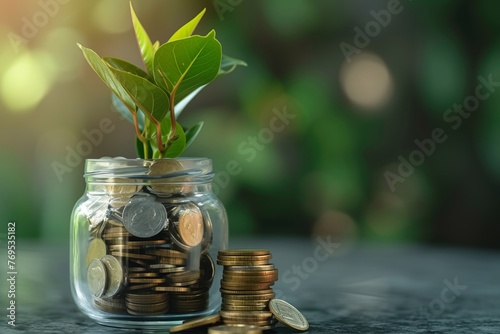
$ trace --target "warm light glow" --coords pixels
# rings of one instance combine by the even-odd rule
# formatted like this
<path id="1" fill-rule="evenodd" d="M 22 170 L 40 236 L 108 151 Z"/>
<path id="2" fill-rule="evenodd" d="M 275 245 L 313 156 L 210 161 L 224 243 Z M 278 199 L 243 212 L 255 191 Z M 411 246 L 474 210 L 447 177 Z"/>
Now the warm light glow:
<path id="1" fill-rule="evenodd" d="M 77 41 L 82 43 L 86 40 L 79 32 L 74 29 L 68 28 L 57 28 L 50 31 L 45 37 L 42 44 L 43 49 L 49 51 L 55 66 L 51 69 L 57 77 L 58 82 L 67 80 L 78 79 L 81 74 L 78 69 L 84 59 L 81 55 L 81 51 L 77 46 Z"/>
<path id="2" fill-rule="evenodd" d="M 353 58 L 350 63 L 344 63 L 341 69 L 340 76 L 341 84 L 348 98 L 354 103 L 364 108 L 371 109 L 378 108 L 385 104 L 390 97 L 392 92 L 393 83 L 388 68 L 381 58 L 373 54 L 367 54 L 363 53 Z"/>
<path id="3" fill-rule="evenodd" d="M 98 28 L 107 33 L 114 34 L 122 33 L 128 31 L 132 26 L 131 19 L 128 6 L 117 6 L 116 2 L 110 1 L 100 1 L 96 6 L 92 18 L 94 23 Z"/>
<path id="4" fill-rule="evenodd" d="M 54 77 L 51 64 L 51 58 L 42 52 L 32 53 L 27 52 L 21 55 L 8 66 L 1 79 L 0 90 L 1 97 L 4 101 L 7 107 L 12 111 L 26 111 L 31 109 L 37 105 L 45 96 L 48 92 L 51 86 Z"/>

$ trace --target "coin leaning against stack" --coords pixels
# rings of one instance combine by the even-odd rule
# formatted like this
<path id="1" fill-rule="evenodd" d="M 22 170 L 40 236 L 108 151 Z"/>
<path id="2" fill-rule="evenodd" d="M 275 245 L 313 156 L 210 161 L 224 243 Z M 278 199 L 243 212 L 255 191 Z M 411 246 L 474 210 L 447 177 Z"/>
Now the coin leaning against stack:
<path id="1" fill-rule="evenodd" d="M 221 292 L 222 302 L 220 315 L 225 324 L 235 324 L 256 325 L 261 327 L 261 329 L 269 329 L 273 327 L 275 322 L 268 306 L 270 300 L 274 298 L 274 293 L 271 287 L 278 278 L 278 270 L 269 262 L 272 256 L 269 250 L 257 249 L 235 249 L 219 251 L 216 263 L 223 266 L 223 275 L 221 281 Z"/>

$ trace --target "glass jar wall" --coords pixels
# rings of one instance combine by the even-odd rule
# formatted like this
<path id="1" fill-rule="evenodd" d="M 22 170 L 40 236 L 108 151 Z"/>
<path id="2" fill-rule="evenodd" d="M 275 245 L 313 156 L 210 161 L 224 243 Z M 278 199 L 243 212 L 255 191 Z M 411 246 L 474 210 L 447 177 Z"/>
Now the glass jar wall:
<path id="1" fill-rule="evenodd" d="M 218 251 L 226 248 L 228 235 L 227 217 L 224 207 L 211 190 L 212 170 L 211 159 L 166 159 L 152 160 L 107 158 L 87 160 L 85 169 L 86 191 L 74 207 L 71 219 L 70 258 L 70 275 L 73 298 L 82 312 L 99 323 L 116 327 L 160 329 L 180 323 L 185 319 L 217 313 L 220 305 L 219 283 L 221 274 L 216 271 L 215 261 Z"/>

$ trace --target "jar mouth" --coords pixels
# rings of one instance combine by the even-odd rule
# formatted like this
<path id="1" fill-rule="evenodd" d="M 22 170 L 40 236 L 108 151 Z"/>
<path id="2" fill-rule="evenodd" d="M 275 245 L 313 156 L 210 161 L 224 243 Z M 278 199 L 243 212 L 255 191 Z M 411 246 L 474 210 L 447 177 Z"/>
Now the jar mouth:
<path id="1" fill-rule="evenodd" d="M 146 182 L 191 183 L 199 183 L 210 182 L 214 174 L 212 170 L 212 163 L 211 159 L 205 158 L 197 158 L 153 159 L 141 159 L 107 158 L 97 159 L 88 159 L 86 160 L 84 177 L 88 183 L 97 182 L 101 183 L 114 182 L 128 182 L 126 181 L 135 182 L 143 180 Z"/>

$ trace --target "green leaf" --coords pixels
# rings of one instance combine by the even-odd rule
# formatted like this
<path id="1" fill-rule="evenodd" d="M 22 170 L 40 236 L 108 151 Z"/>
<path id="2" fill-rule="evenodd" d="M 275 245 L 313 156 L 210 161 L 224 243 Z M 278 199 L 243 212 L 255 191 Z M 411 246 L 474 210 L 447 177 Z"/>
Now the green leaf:
<path id="1" fill-rule="evenodd" d="M 159 86 L 166 90 L 170 94 L 175 93 L 175 100 L 180 101 L 198 88 L 210 82 L 217 76 L 220 66 L 222 54 L 220 44 L 215 38 L 215 31 L 212 30 L 207 36 L 193 36 L 167 43 L 161 46 L 156 53 L 154 58 L 155 80 Z"/>
<path id="2" fill-rule="evenodd" d="M 207 9 L 203 9 L 196 17 L 187 23 L 174 33 L 170 39 L 167 41 L 170 42 L 181 39 L 191 36 L 198 24 L 201 19 L 205 13 Z"/>
<path id="3" fill-rule="evenodd" d="M 116 78 L 106 62 L 101 59 L 93 50 L 86 48 L 79 44 L 78 44 L 84 55 L 87 61 L 91 67 L 103 81 L 111 90 L 122 102 L 131 114 L 136 112 L 136 106 L 134 102 L 127 92 L 121 84 Z"/>
<path id="4" fill-rule="evenodd" d="M 230 73 L 238 66 L 247 66 L 247 63 L 243 61 L 226 55 L 222 55 L 221 65 L 219 71 L 218 76 L 223 75 L 229 74 Z"/>
<path id="5" fill-rule="evenodd" d="M 162 121 L 169 109 L 169 99 L 166 93 L 159 88 L 154 84 L 143 78 L 133 74 L 112 68 L 112 70 L 117 80 L 119 81 L 141 111 L 145 113 L 149 118 L 153 118 L 159 122 Z"/>
<path id="6" fill-rule="evenodd" d="M 150 75 L 140 68 L 133 64 L 128 62 L 121 59 L 109 57 L 105 57 L 102 59 L 114 68 L 123 71 L 131 73 L 144 78 L 151 82 L 154 82 L 154 80 Z"/>
<path id="7" fill-rule="evenodd" d="M 204 122 L 199 122 L 199 123 L 192 127 L 185 130 L 186 144 L 185 150 L 186 149 L 187 149 L 198 135 L 200 132 L 204 124 Z"/>
<path id="8" fill-rule="evenodd" d="M 165 158 L 174 158 L 180 156 L 186 147 L 186 137 L 183 129 L 180 124 L 176 121 L 176 135 L 178 136 L 176 140 L 172 142 L 170 146 L 167 150 L 164 155 Z M 165 145 L 170 133 L 172 129 L 172 125 L 170 117 L 165 117 L 161 124 L 162 142 Z M 152 125 L 149 131 L 153 134 L 150 140 L 150 144 L 152 148 L 153 152 L 153 158 L 160 158 L 160 152 L 157 145 L 156 128 Z"/>
<path id="9" fill-rule="evenodd" d="M 149 36 L 137 17 L 134 10 L 133 11 L 132 3 L 130 3 L 130 7 L 133 25 L 137 40 L 140 50 L 144 64 L 148 72 L 151 74 L 153 73 L 153 61 L 155 50 Z"/>

